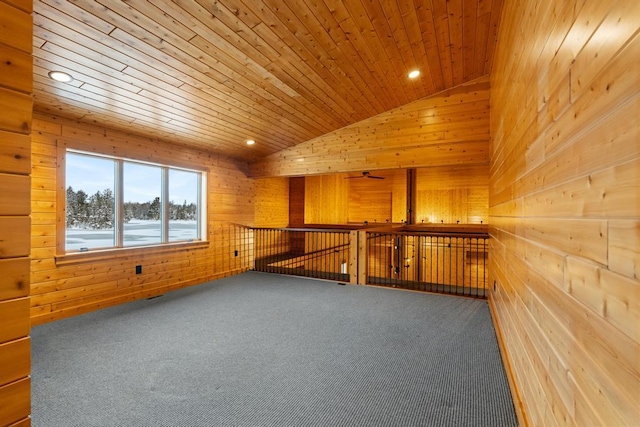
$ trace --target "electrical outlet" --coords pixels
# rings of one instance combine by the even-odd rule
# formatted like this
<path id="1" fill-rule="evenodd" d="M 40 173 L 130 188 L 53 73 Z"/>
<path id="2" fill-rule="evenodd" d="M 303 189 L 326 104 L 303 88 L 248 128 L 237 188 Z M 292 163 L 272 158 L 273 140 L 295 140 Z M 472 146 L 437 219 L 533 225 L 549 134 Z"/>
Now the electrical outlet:
<path id="1" fill-rule="evenodd" d="M 136 275 L 141 274 L 142 272 L 142 265 L 136 265 L 135 269 L 136 273 Z"/>
<path id="2" fill-rule="evenodd" d="M 237 250 L 234 251 L 234 256 L 237 257 L 239 256 L 239 251 Z"/>

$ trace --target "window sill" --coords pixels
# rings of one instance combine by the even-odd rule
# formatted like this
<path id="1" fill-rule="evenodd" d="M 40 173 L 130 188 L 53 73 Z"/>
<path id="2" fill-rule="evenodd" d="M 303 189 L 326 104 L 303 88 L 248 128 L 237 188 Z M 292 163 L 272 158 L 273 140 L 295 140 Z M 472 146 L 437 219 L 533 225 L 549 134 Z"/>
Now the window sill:
<path id="1" fill-rule="evenodd" d="M 120 259 L 144 255 L 155 254 L 166 252 L 204 248 L 209 246 L 209 241 L 198 241 L 196 242 L 181 242 L 150 246 L 121 248 L 98 250 L 83 252 L 77 252 L 55 256 L 55 262 L 57 266 Z"/>

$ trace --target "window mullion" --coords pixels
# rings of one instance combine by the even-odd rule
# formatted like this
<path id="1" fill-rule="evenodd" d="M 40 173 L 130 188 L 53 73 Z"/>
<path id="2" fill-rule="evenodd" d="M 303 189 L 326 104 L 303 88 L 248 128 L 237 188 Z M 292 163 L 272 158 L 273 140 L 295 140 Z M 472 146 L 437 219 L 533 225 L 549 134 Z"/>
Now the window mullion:
<path id="1" fill-rule="evenodd" d="M 116 161 L 115 186 L 115 216 L 116 220 L 114 222 L 116 243 L 115 241 L 115 246 L 119 248 L 124 246 L 123 242 L 124 238 L 124 202 L 123 173 L 123 160 L 120 159 Z"/>
<path id="2" fill-rule="evenodd" d="M 67 149 L 63 153 L 73 153 L 75 163 L 70 167 L 71 162 L 62 163 L 65 171 L 60 190 L 61 221 L 57 233 L 61 235 L 62 247 L 65 253 L 95 249 L 124 248 L 131 246 L 147 246 L 184 241 L 206 240 L 206 176 L 204 172 L 175 168 L 169 166 L 139 162 L 113 156 L 104 156 Z M 104 189 L 97 188 L 95 183 L 86 182 L 81 174 L 94 167 L 95 172 L 110 178 L 112 187 Z M 77 238 L 69 245 L 67 236 L 72 228 L 67 222 L 79 229 L 91 227 L 90 231 L 76 232 Z M 68 177 L 70 169 L 74 173 L 73 192 Z M 157 189 L 158 169 L 162 187 Z M 72 220 L 67 219 L 67 209 L 72 213 Z M 143 200 L 146 194 L 152 197 L 147 201 Z M 85 159 L 90 168 L 82 166 Z M 107 197 L 114 202 L 104 203 Z M 128 219 L 137 221 L 125 224 Z M 70 155 L 61 156 L 65 161 Z M 107 234 L 107 228 L 114 230 Z M 156 222 L 159 217 L 159 230 Z M 84 239 L 87 233 L 91 238 Z M 84 246 L 86 240 L 91 244 Z M 125 208 L 125 196 L 128 200 Z"/>
<path id="3" fill-rule="evenodd" d="M 204 240 L 204 235 L 205 225 L 207 220 L 205 215 L 206 211 L 204 204 L 203 191 L 203 187 L 206 183 L 206 180 L 202 177 L 205 175 L 201 172 L 198 176 L 197 183 L 198 186 L 197 191 L 197 204 L 196 208 L 197 228 L 197 240 Z"/>
<path id="4" fill-rule="evenodd" d="M 161 208 L 162 242 L 166 244 L 169 240 L 169 174 L 169 168 L 165 167 L 162 167 L 161 199 Z"/>

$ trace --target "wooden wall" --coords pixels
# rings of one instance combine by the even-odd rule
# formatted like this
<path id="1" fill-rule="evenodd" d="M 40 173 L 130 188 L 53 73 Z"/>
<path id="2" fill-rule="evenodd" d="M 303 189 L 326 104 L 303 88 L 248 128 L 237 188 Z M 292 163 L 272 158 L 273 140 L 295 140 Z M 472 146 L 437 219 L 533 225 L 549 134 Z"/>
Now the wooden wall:
<path id="1" fill-rule="evenodd" d="M 255 180 L 255 207 L 254 205 L 255 216 L 254 225 L 257 227 L 271 227 L 276 228 L 287 227 L 289 223 L 289 179 L 277 177 L 275 178 L 267 178 Z"/>
<path id="2" fill-rule="evenodd" d="M 33 223 L 31 237 L 32 252 L 31 269 L 31 317 L 34 324 L 74 315 L 140 298 L 146 297 L 244 271 L 249 268 L 252 254 L 250 239 L 237 224 L 254 225 L 255 182 L 245 176 L 244 165 L 209 154 L 122 133 L 105 128 L 37 114 L 34 119 L 32 139 L 32 192 L 31 207 Z M 59 208 L 56 195 L 57 143 L 80 144 L 93 150 L 126 157 L 169 164 L 180 162 L 207 169 L 207 206 L 208 244 L 171 249 L 129 249 L 118 255 L 110 254 L 104 258 L 84 261 L 56 260 L 56 220 Z M 135 265 L 142 265 L 142 274 L 135 275 Z"/>
<path id="3" fill-rule="evenodd" d="M 614 1 L 535 0 L 505 3 L 492 78 L 491 113 L 490 231 L 493 238 L 490 253 L 490 276 L 496 287 L 490 297 L 508 359 L 530 425 L 592 425 L 623 426 L 640 425 L 640 197 L 640 3 L 636 0 Z"/>
<path id="4" fill-rule="evenodd" d="M 344 224 L 348 222 L 349 181 L 344 178 L 348 175 L 342 174 L 335 174 L 331 175 L 325 175 L 305 177 L 305 208 L 304 212 L 305 224 Z"/>
<path id="5" fill-rule="evenodd" d="M 384 180 L 365 178 L 348 179 L 349 188 L 348 211 L 348 222 L 359 223 L 366 221 L 370 223 L 385 223 L 386 221 L 399 223 L 406 220 L 407 174 L 403 168 L 383 171 L 376 171 L 370 175 L 384 177 Z M 349 176 L 359 176 L 356 172 Z"/>
<path id="6" fill-rule="evenodd" d="M 293 177 L 289 179 L 289 227 L 299 227 L 304 225 L 305 199 L 305 177 Z"/>
<path id="7" fill-rule="evenodd" d="M 305 202 L 306 224 L 331 224 L 362 223 L 367 220 L 370 224 L 391 222 L 400 223 L 407 220 L 407 169 L 393 169 L 373 172 L 372 175 L 384 177 L 383 180 L 366 178 L 344 179 L 350 176 L 357 177 L 360 173 L 340 174 L 305 177 Z M 415 197 L 416 201 L 416 223 L 450 223 L 473 224 L 488 223 L 489 215 L 488 185 L 489 177 L 489 164 L 476 166 L 450 166 L 416 169 Z"/>
<path id="8" fill-rule="evenodd" d="M 489 78 L 481 78 L 471 82 L 389 111 L 276 153 L 250 165 L 249 175 L 256 177 L 309 175 L 368 170 L 426 167 L 469 164 L 489 164 Z"/>
<path id="9" fill-rule="evenodd" d="M 30 426 L 30 377 L 29 299 L 30 173 L 30 138 L 32 115 L 32 34 L 31 1 L 0 1 L 0 137 L 0 270 L 2 274 L 0 281 L 0 425 L 13 425 Z"/>
<path id="10" fill-rule="evenodd" d="M 478 166 L 427 168 L 417 169 L 416 190 L 416 223 L 428 222 L 435 223 L 450 223 L 473 224 L 488 223 L 489 211 L 489 190 L 488 186 L 489 176 L 489 165 L 480 165 Z"/>

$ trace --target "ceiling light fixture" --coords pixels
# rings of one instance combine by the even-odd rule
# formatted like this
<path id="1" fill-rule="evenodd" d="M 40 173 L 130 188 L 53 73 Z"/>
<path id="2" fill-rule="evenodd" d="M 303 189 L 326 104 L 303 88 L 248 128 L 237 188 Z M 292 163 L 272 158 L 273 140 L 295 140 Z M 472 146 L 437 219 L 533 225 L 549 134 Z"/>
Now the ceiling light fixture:
<path id="1" fill-rule="evenodd" d="M 253 140 L 247 140 L 246 143 L 248 145 L 254 145 L 255 143 L 255 141 Z"/>
<path id="2" fill-rule="evenodd" d="M 73 81 L 73 77 L 69 74 L 61 71 L 50 71 L 48 74 L 49 77 L 54 80 L 59 82 L 66 83 Z"/>
<path id="3" fill-rule="evenodd" d="M 410 72 L 409 71 L 408 77 L 412 79 L 413 79 L 419 76 L 420 75 L 420 71 L 418 70 L 414 70 Z"/>

